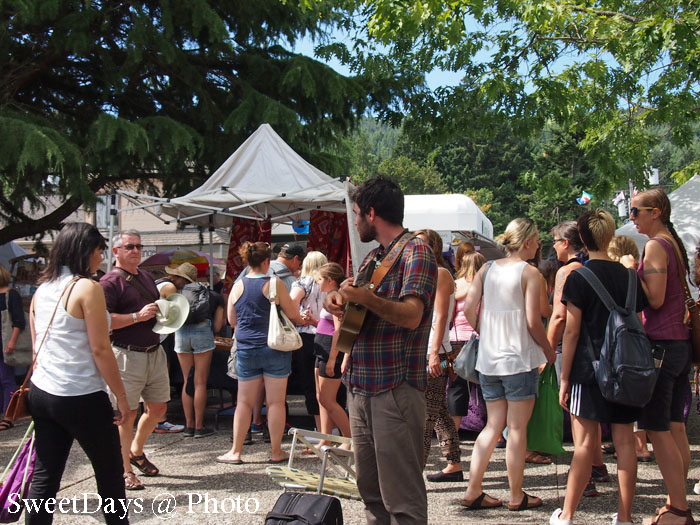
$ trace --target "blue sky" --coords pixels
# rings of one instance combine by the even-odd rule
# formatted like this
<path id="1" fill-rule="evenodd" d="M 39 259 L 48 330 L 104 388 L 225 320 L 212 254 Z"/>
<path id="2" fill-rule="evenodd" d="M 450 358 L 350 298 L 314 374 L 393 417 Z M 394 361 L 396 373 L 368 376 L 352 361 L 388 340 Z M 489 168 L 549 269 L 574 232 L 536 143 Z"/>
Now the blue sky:
<path id="1" fill-rule="evenodd" d="M 293 51 L 316 59 L 327 64 L 339 73 L 346 76 L 350 75 L 349 69 L 337 60 L 325 61 L 320 59 L 314 55 L 314 44 L 310 38 L 306 37 L 298 41 L 294 47 Z M 439 87 L 455 86 L 459 83 L 462 77 L 462 73 L 446 71 L 433 71 L 426 76 L 426 81 L 429 88 L 433 90 Z"/>

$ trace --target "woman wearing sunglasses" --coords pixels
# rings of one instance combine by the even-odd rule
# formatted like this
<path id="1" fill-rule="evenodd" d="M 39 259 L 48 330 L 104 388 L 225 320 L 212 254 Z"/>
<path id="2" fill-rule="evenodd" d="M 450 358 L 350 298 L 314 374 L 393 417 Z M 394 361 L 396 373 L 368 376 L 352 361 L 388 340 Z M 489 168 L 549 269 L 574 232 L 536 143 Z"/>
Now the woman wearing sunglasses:
<path id="1" fill-rule="evenodd" d="M 649 305 L 643 312 L 643 321 L 645 330 L 652 343 L 666 349 L 663 361 L 651 401 L 644 409 L 638 425 L 640 429 L 646 429 L 653 446 L 657 461 L 668 492 L 667 505 L 661 508 L 659 514 L 652 523 L 693 523 L 686 497 L 685 486 L 690 460 L 690 453 L 684 421 L 684 406 L 692 355 L 688 327 L 684 323 L 685 311 L 684 292 L 681 279 L 685 279 L 688 274 L 688 264 L 686 251 L 670 220 L 671 208 L 669 199 L 661 189 L 652 189 L 640 193 L 632 199 L 630 217 L 639 232 L 647 235 L 650 239 L 645 245 L 638 270 Z M 683 269 L 679 272 L 679 264 L 676 257 L 677 249 L 680 254 Z"/>

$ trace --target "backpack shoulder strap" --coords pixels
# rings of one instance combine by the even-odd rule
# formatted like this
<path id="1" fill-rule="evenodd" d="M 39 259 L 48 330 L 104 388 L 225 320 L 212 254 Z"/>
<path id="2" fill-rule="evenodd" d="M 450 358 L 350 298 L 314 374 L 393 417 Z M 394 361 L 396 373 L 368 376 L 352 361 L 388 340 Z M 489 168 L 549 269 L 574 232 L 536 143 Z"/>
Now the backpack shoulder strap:
<path id="1" fill-rule="evenodd" d="M 629 313 L 636 313 L 637 294 L 636 271 L 628 267 L 628 284 L 626 300 L 625 306 Z"/>
<path id="2" fill-rule="evenodd" d="M 589 284 L 593 289 L 609 311 L 611 311 L 618 306 L 595 274 L 590 269 L 584 266 L 576 270 Z M 635 290 L 635 296 L 636 294 L 636 288 Z"/>

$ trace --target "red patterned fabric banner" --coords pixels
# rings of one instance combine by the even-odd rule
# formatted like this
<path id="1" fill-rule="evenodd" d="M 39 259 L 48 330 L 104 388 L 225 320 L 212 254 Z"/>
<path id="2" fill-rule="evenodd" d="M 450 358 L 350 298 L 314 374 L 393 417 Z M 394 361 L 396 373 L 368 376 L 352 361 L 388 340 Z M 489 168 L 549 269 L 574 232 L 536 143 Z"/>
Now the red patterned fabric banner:
<path id="1" fill-rule="evenodd" d="M 226 276 L 224 285 L 222 289 L 222 294 L 229 294 L 235 279 L 240 273 L 244 269 L 245 265 L 239 254 L 239 249 L 245 242 L 250 241 L 254 242 L 261 241 L 270 243 L 271 239 L 271 225 L 269 221 L 262 222 L 235 217 L 233 219 L 227 262 Z"/>
<path id="2" fill-rule="evenodd" d="M 349 259 L 348 254 L 349 244 L 347 214 L 314 210 L 310 214 L 310 227 L 307 248 L 308 251 L 319 251 L 325 254 L 328 260 L 340 264 L 347 272 Z"/>

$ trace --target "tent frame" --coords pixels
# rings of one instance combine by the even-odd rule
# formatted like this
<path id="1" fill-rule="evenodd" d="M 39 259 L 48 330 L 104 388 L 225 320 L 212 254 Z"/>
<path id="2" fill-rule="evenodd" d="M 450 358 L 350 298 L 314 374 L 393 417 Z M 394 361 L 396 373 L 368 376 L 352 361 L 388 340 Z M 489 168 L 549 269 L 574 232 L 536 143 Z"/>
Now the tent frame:
<path id="1" fill-rule="evenodd" d="M 265 198 L 256 199 L 230 207 L 220 208 L 209 205 L 187 202 L 187 207 L 197 209 L 202 212 L 190 215 L 180 215 L 180 209 L 172 219 L 166 219 L 161 216 L 163 203 L 176 207 L 180 204 L 184 205 L 182 197 L 174 198 L 158 197 L 127 190 L 115 189 L 110 196 L 109 203 L 109 253 L 112 253 L 115 230 L 115 217 L 124 212 L 142 210 L 153 216 L 165 224 L 169 224 L 173 222 L 197 225 L 193 220 L 209 216 L 209 254 L 213 259 L 213 216 L 221 215 L 233 218 L 239 218 L 261 222 L 270 222 L 286 224 L 292 224 L 287 219 L 292 216 L 316 210 L 323 210 L 323 206 L 310 203 L 294 203 L 295 209 L 290 212 L 272 215 L 268 207 L 261 211 L 255 207 L 274 201 L 275 199 L 292 197 L 297 194 L 311 190 L 316 190 L 320 187 L 332 183 L 329 182 L 309 188 L 305 188 L 292 192 L 284 192 L 270 195 Z M 359 238 L 356 230 L 348 226 L 348 230 L 350 235 L 351 257 L 356 272 L 359 259 Z M 352 207 L 348 192 L 351 186 L 350 182 L 345 182 L 345 197 L 342 203 L 348 216 L 352 216 Z M 218 189 L 209 191 L 203 195 L 210 195 L 223 191 L 230 194 L 235 198 L 240 199 L 229 187 L 223 186 Z M 124 197 L 131 205 L 119 208 L 118 196 Z M 209 281 L 210 287 L 213 287 L 213 266 L 210 264 Z M 252 210 L 252 215 L 231 212 L 245 209 Z M 108 258 L 108 271 L 112 270 L 112 257 Z"/>

